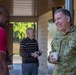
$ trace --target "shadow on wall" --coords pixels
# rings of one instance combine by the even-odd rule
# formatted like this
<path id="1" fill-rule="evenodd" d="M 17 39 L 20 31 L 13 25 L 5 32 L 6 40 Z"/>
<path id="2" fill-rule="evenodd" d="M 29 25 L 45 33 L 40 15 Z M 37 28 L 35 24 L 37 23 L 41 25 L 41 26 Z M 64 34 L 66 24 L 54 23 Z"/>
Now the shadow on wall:
<path id="1" fill-rule="evenodd" d="M 48 63 L 48 73 L 49 75 L 53 75 L 54 64 Z"/>

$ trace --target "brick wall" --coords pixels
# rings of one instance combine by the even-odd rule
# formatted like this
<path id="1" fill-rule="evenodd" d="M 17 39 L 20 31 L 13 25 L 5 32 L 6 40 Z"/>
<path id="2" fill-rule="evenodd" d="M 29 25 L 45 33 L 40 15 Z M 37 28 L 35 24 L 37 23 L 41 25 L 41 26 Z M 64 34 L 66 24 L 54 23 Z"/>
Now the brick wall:
<path id="1" fill-rule="evenodd" d="M 40 64 L 39 69 L 42 71 L 46 74 L 47 72 L 47 46 L 48 40 L 47 42 L 48 38 L 48 21 L 51 17 L 52 19 L 52 12 L 51 11 L 47 13 L 42 15 L 38 18 L 38 39 L 39 47 L 43 52 L 42 56 L 39 57 L 39 62 Z"/>

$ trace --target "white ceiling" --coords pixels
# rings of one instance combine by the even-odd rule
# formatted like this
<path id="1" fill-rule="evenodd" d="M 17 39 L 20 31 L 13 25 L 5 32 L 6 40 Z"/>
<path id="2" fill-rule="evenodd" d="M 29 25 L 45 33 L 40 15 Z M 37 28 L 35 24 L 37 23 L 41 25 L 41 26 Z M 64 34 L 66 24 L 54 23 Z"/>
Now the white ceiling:
<path id="1" fill-rule="evenodd" d="M 10 14 L 10 16 L 39 16 L 49 11 L 54 7 L 60 6 L 65 4 L 64 3 L 65 0 L 0 0 L 0 4 L 5 6 L 8 10 Z"/>
<path id="2" fill-rule="evenodd" d="M 13 9 L 13 16 L 32 16 L 33 14 L 33 0 L 13 0 L 13 7 L 12 5 Z"/>

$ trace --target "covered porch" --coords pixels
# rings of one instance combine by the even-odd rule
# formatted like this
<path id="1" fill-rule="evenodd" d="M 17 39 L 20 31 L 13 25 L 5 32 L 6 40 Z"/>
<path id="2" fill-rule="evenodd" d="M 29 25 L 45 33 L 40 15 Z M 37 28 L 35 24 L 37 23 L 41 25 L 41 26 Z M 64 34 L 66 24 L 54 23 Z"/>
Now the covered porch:
<path id="1" fill-rule="evenodd" d="M 48 74 L 48 64 L 47 59 L 49 51 L 51 50 L 50 45 L 51 42 L 54 35 L 55 35 L 56 29 L 55 25 L 53 21 L 53 19 L 54 11 L 58 8 L 62 7 L 63 9 L 65 6 L 65 0 L 0 0 L 0 4 L 5 6 L 8 10 L 10 15 L 10 22 L 37 22 L 37 26 L 36 37 L 34 37 L 38 40 L 39 46 L 39 48 L 43 50 L 43 55 L 39 57 L 39 61 L 40 65 L 39 68 L 39 72 L 43 74 L 40 75 L 44 75 Z M 13 51 L 13 25 L 9 25 L 7 28 L 8 42 L 8 49 L 10 53 L 10 55 Z M 76 18 L 76 0 L 74 0 L 74 23 L 76 26 L 76 20 L 75 22 Z M 18 67 L 17 66 L 17 62 L 16 65 L 14 63 L 14 66 Z M 20 68 L 20 65 L 19 66 Z"/>

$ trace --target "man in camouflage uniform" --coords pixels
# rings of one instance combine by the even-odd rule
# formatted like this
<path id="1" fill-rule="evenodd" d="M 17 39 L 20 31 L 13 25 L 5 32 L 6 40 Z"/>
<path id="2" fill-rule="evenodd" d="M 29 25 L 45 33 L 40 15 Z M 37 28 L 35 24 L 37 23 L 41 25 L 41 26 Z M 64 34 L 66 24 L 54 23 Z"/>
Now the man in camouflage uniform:
<path id="1" fill-rule="evenodd" d="M 57 52 L 55 51 L 59 52 L 59 56 L 58 60 L 55 60 L 53 56 L 54 55 L 50 55 L 50 58 L 49 56 L 51 63 L 55 64 L 55 67 L 53 75 L 76 75 L 76 26 L 72 25 L 71 22 L 71 16 L 69 11 L 65 9 L 59 9 L 57 10 L 56 11 L 54 15 L 54 17 L 55 23 L 58 29 L 58 31 L 56 35 L 53 39 L 52 44 L 51 42 L 52 50 L 53 52 Z"/>

